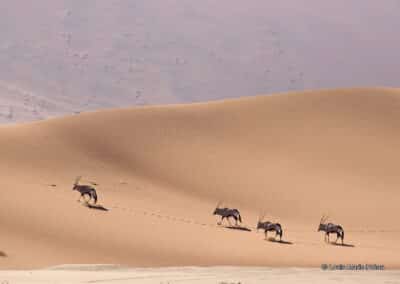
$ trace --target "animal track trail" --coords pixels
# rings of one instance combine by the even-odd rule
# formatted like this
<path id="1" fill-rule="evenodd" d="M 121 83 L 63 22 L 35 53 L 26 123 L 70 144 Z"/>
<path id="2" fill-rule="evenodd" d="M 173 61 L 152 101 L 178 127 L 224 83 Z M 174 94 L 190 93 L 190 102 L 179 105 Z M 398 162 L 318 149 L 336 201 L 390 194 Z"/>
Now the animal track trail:
<path id="1" fill-rule="evenodd" d="M 215 227 L 219 227 L 219 226 L 212 224 L 201 222 L 191 219 L 187 219 L 179 217 L 168 215 L 164 215 L 160 213 L 150 211 L 138 210 L 117 205 L 113 205 L 108 208 L 110 208 L 120 210 L 128 213 L 129 214 L 140 214 L 151 217 L 160 219 L 164 219 L 170 222 L 177 223 L 183 223 L 201 226 Z"/>
<path id="2" fill-rule="evenodd" d="M 225 226 L 214 224 L 202 222 L 192 219 L 188 219 L 176 216 L 169 215 L 165 215 L 161 213 L 152 211 L 144 210 L 138 210 L 131 208 L 118 205 L 112 205 L 108 208 L 119 210 L 128 214 L 137 215 L 143 215 L 149 217 L 160 219 L 163 219 L 169 222 L 174 223 L 182 223 L 194 225 L 203 227 L 218 228 L 225 228 Z M 355 229 L 353 230 L 347 230 L 347 232 L 352 233 L 400 233 L 400 230 L 376 229 Z M 309 231 L 301 230 L 290 230 L 290 232 L 297 233 L 303 233 Z M 252 230 L 257 232 L 256 226 L 245 226 Z M 316 243 L 302 243 L 305 245 L 319 245 Z"/>
<path id="3" fill-rule="evenodd" d="M 164 215 L 156 212 L 148 211 L 143 211 L 145 210 L 140 211 L 125 207 L 114 205 L 115 206 L 110 206 L 110 208 L 118 209 L 122 211 L 128 212 L 128 214 L 140 214 L 151 217 L 161 219 L 163 219 L 173 223 L 181 223 L 190 224 L 203 227 L 218 228 L 225 228 L 224 226 L 220 226 L 215 224 L 206 223 L 197 221 L 196 220 L 183 218 L 169 215 Z M 255 231 L 255 227 L 250 226 L 246 227 L 249 228 Z"/>

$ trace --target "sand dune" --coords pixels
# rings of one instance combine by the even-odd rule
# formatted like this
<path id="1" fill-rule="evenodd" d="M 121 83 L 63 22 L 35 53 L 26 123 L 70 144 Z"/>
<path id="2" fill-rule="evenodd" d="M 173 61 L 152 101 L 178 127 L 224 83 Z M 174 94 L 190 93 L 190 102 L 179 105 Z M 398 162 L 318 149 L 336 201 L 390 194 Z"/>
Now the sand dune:
<path id="1" fill-rule="evenodd" d="M 37 268 L 68 263 L 105 263 L 135 266 L 232 265 L 283 266 L 306 266 L 319 267 L 321 263 L 381 263 L 387 268 L 399 268 L 400 236 L 400 222 L 397 217 L 400 198 L 398 170 L 400 163 L 398 147 L 400 140 L 400 90 L 377 88 L 309 92 L 273 95 L 188 105 L 177 105 L 100 111 L 33 123 L 0 127 L 1 170 L 0 243 L 0 268 Z M 253 230 L 260 211 L 265 210 L 268 218 L 283 225 L 286 244 L 265 241 L 262 233 L 225 229 L 218 226 L 212 212 L 218 200 L 241 210 L 245 226 Z M 85 181 L 98 183 L 99 203 L 109 211 L 90 209 L 75 201 L 80 197 L 71 188 L 76 175 L 82 175 Z M 315 232 L 322 213 L 329 214 L 331 221 L 341 223 L 346 232 L 344 246 L 327 245 L 323 241 L 323 234 Z"/>

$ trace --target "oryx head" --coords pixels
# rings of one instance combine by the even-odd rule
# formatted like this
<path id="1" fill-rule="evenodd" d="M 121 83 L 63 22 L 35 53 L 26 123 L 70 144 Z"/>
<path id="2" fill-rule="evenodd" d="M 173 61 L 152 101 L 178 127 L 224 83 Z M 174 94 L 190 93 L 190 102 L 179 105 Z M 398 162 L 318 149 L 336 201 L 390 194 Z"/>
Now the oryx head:
<path id="1" fill-rule="evenodd" d="M 78 176 L 75 180 L 75 182 L 74 182 L 72 190 L 77 190 L 79 183 L 80 179 L 81 181 L 81 176 Z"/>
<path id="2" fill-rule="evenodd" d="M 216 206 L 215 211 L 214 209 L 213 215 L 214 215 L 218 214 L 218 210 L 222 203 L 222 201 L 219 201 Z"/>
<path id="3" fill-rule="evenodd" d="M 318 232 L 324 229 L 325 225 L 325 222 L 328 218 L 328 216 L 323 215 L 321 218 L 319 223 Z"/>
<path id="4" fill-rule="evenodd" d="M 262 229 L 263 227 L 263 221 L 265 217 L 265 213 L 263 211 L 259 216 L 257 224 L 257 230 Z"/>

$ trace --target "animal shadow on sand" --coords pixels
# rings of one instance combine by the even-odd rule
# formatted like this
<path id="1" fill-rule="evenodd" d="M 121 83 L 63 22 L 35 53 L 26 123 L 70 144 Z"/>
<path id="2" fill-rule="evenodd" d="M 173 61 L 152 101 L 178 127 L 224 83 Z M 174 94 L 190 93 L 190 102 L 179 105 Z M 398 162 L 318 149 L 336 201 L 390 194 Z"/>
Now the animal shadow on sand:
<path id="1" fill-rule="evenodd" d="M 7 257 L 7 254 L 5 252 L 1 251 L 0 252 L 0 257 Z"/>
<path id="2" fill-rule="evenodd" d="M 91 204 L 87 202 L 86 202 L 82 204 L 84 205 L 82 206 L 88 207 L 90 209 L 102 211 L 108 211 L 110 210 L 105 207 L 101 205 L 93 204 Z"/>
<path id="3" fill-rule="evenodd" d="M 355 247 L 355 245 L 351 244 L 347 244 L 345 243 L 341 244 L 341 243 L 330 242 L 329 244 L 334 246 L 345 247 Z"/>
<path id="4" fill-rule="evenodd" d="M 246 231 L 251 232 L 251 229 L 248 228 L 243 226 L 223 226 L 228 229 L 235 230 Z"/>
<path id="5" fill-rule="evenodd" d="M 281 244 L 289 245 L 293 245 L 293 242 L 282 240 L 278 240 L 272 237 L 271 237 L 267 239 L 269 240 L 268 241 Z"/>

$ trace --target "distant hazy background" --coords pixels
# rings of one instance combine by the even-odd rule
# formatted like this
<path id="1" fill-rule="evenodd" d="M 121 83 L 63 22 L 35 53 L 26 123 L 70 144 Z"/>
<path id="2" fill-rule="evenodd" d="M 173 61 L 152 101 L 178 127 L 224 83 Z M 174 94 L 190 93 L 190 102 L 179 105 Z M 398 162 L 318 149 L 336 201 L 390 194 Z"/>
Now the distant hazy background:
<path id="1" fill-rule="evenodd" d="M 400 0 L 338 0 L 332 1 L 310 0 L 251 0 L 247 1 L 225 0 L 98 0 L 94 1 L 76 0 L 40 0 L 36 1 L 0 0 L 0 122 L 26 121 L 101 108 L 148 104 L 183 103 L 295 90 L 338 87 L 367 86 L 399 86 L 400 48 Z"/>

